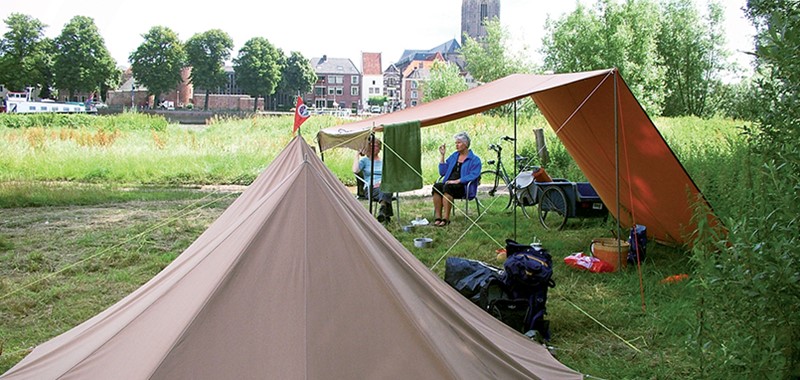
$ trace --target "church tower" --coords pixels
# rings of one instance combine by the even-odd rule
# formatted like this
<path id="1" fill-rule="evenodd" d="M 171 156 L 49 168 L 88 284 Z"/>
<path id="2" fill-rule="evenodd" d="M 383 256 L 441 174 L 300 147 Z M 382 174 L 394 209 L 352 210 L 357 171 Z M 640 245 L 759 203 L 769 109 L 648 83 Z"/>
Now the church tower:
<path id="1" fill-rule="evenodd" d="M 463 46 L 466 41 L 465 35 L 466 35 L 478 41 L 482 40 L 486 35 L 485 21 L 500 17 L 500 0 L 462 0 L 462 7 L 461 32 L 461 45 Z"/>

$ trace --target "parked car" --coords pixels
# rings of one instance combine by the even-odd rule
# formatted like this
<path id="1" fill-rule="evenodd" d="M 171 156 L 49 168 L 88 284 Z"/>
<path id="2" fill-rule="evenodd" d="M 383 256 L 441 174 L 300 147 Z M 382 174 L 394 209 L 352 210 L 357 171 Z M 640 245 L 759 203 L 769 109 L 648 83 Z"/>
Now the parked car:
<path id="1" fill-rule="evenodd" d="M 371 113 L 381 113 L 381 107 L 376 105 L 374 105 L 370 107 L 369 110 Z"/>

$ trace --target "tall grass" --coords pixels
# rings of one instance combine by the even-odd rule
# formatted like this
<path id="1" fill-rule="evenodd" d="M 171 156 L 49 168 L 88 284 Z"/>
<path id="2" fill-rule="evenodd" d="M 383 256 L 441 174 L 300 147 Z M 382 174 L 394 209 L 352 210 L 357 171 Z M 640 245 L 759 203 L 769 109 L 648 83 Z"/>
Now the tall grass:
<path id="1" fill-rule="evenodd" d="M 20 127 L 14 123 L 0 125 L 0 181 L 71 181 L 95 183 L 184 184 L 233 183 L 248 184 L 290 141 L 291 117 L 254 117 L 249 119 L 215 118 L 206 126 L 163 125 L 163 119 L 135 113 L 128 113 L 117 116 L 101 116 L 88 119 L 94 124 L 43 127 L 34 123 L 29 127 Z M 472 149 L 485 160 L 494 159 L 494 154 L 488 150 L 489 143 L 500 143 L 500 137 L 513 134 L 513 122 L 507 119 L 479 115 L 422 130 L 424 182 L 430 183 L 437 179 L 438 146 L 443 143 L 454 149 L 452 136 L 458 131 L 467 131 L 473 138 Z M 565 177 L 582 176 L 549 128 L 547 135 L 553 172 Z M 325 161 L 344 183 L 352 184 L 354 180 L 350 174 L 353 152 L 344 148 L 325 152 Z M 518 152 L 535 158 L 535 144 L 531 138 L 533 129 L 547 126 L 544 118 L 536 117 L 519 124 Z M 314 116 L 304 124 L 302 134 L 314 146 L 313 138 L 320 129 L 343 123 L 341 119 Z M 505 163 L 511 171 L 513 145 L 503 142 Z"/>

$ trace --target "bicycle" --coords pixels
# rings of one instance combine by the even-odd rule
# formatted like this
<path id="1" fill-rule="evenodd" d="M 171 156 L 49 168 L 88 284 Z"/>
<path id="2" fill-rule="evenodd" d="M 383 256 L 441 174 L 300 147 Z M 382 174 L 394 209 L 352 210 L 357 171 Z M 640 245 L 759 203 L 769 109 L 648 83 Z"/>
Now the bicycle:
<path id="1" fill-rule="evenodd" d="M 516 187 L 514 182 L 509 175 L 502 161 L 502 150 L 501 141 L 496 144 L 492 143 L 488 148 L 496 153 L 496 159 L 485 161 L 488 166 L 494 165 L 494 169 L 481 171 L 481 182 L 490 184 L 492 186 L 488 192 L 489 196 L 495 196 L 498 190 L 509 195 L 509 199 L 505 208 L 507 209 L 513 205 L 520 207 L 526 218 L 530 218 L 530 216 L 525 208 L 525 204 L 519 200 L 516 194 Z M 512 143 L 515 139 L 509 136 L 505 136 L 500 139 Z M 517 155 L 516 160 L 518 163 L 527 161 L 527 158 Z"/>

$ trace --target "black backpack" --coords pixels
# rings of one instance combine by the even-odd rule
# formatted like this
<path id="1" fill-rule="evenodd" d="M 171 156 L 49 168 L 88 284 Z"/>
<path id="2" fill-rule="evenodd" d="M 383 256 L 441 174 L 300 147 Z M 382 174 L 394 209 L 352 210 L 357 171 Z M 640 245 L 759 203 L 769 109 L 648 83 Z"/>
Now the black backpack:
<path id="1" fill-rule="evenodd" d="M 489 303 L 495 299 L 505 297 L 503 278 L 502 272 L 500 269 L 480 261 L 454 257 L 446 258 L 445 281 L 464 296 L 483 309 L 487 310 Z"/>
<path id="2" fill-rule="evenodd" d="M 546 250 L 519 243 L 511 239 L 506 239 L 506 246 L 507 258 L 504 264 L 504 275 L 503 280 L 506 291 L 513 302 L 506 302 L 515 309 L 519 309 L 520 304 L 528 304 L 522 326 L 513 326 L 523 333 L 533 330 L 537 331 L 543 339 L 550 340 L 549 322 L 545 320 L 547 295 L 548 289 L 555 287 L 555 283 L 552 279 L 553 272 L 551 255 Z"/>

